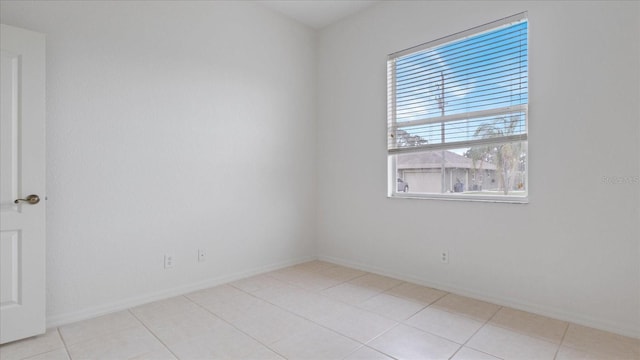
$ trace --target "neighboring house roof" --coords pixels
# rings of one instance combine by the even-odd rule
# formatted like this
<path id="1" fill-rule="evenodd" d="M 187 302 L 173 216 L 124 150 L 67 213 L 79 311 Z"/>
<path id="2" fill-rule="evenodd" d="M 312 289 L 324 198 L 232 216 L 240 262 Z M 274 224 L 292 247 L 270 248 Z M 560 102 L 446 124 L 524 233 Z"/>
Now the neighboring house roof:
<path id="1" fill-rule="evenodd" d="M 425 152 L 406 153 L 397 155 L 397 169 L 426 169 L 441 168 L 442 164 L 442 151 L 429 151 Z M 471 159 L 457 154 L 453 152 L 444 150 L 445 168 L 456 168 L 473 169 L 473 163 Z M 495 170 L 497 168 L 494 164 L 483 162 L 481 169 Z M 480 169 L 480 163 L 479 160 L 476 164 L 477 169 Z"/>

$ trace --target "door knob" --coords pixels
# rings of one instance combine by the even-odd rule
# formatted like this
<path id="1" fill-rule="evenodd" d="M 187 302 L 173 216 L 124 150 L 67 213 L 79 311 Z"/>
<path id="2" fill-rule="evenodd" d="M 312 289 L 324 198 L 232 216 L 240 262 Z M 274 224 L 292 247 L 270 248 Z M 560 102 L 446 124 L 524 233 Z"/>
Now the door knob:
<path id="1" fill-rule="evenodd" d="M 33 195 L 29 195 L 24 199 L 17 199 L 13 202 L 16 204 L 20 203 L 22 200 L 22 202 L 26 202 L 32 205 L 34 205 L 40 202 L 40 199 L 38 195 L 32 194 Z"/>

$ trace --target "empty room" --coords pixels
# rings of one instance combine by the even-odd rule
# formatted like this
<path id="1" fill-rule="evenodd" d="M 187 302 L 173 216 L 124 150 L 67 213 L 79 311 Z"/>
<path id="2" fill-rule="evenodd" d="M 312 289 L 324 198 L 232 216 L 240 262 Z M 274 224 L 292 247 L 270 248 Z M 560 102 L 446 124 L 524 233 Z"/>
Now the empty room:
<path id="1" fill-rule="evenodd" d="M 1 41 L 0 216 L 0 359 L 320 359 L 511 359 L 526 360 L 565 359 L 640 360 L 640 1 L 370 1 L 348 0 L 230 1 L 44 1 L 0 0 Z"/>

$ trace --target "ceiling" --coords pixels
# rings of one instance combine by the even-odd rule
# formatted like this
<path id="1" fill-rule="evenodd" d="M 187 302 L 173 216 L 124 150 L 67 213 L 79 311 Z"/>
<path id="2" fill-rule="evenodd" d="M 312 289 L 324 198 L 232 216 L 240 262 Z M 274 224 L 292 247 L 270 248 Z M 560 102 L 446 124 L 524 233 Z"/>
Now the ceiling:
<path id="1" fill-rule="evenodd" d="M 370 6 L 379 1 L 371 0 L 265 0 L 257 2 L 315 29 L 319 29 Z"/>

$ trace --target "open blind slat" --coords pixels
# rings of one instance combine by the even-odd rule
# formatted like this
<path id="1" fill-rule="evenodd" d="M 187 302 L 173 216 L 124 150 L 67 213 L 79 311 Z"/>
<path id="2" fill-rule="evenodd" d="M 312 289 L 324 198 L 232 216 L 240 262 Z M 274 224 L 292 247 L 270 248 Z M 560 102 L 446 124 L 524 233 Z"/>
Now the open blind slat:
<path id="1" fill-rule="evenodd" d="M 390 55 L 388 61 L 388 149 L 390 154 L 439 149 L 448 149 L 511 141 L 523 141 L 527 139 L 528 67 L 528 24 L 524 13 L 508 18 Z"/>

